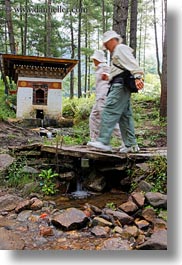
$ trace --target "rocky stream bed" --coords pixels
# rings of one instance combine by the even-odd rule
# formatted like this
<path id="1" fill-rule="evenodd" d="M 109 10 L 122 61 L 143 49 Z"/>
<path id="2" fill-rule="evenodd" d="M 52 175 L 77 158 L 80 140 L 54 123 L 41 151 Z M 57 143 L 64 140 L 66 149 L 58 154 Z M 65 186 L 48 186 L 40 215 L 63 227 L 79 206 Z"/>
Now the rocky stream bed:
<path id="1" fill-rule="evenodd" d="M 167 195 L 157 192 L 151 192 L 151 185 L 141 178 L 135 190 L 131 193 L 126 190 L 121 190 L 116 181 L 115 186 L 105 190 L 98 190 L 98 181 L 94 192 L 90 192 L 90 196 L 86 198 L 72 198 L 69 193 L 63 192 L 53 196 L 46 196 L 40 193 L 35 193 L 27 192 L 29 186 L 26 186 L 20 190 L 3 185 L 3 181 L 6 176 L 6 170 L 14 161 L 17 157 L 9 154 L 9 146 L 28 144 L 30 140 L 39 140 L 37 134 L 31 131 L 22 129 L 7 123 L 2 123 L 0 131 L 1 141 L 0 164 L 0 177 L 1 181 L 0 190 L 0 249 L 10 250 L 79 250 L 167 250 Z M 123 169 L 119 167 L 117 169 L 117 176 L 121 175 Z M 108 169 L 104 163 L 101 173 L 105 174 L 106 169 Z M 120 180 L 120 185 L 126 183 L 126 178 Z M 98 178 L 103 185 L 104 176 Z M 40 159 L 35 161 L 40 166 L 42 166 Z M 72 172 L 75 165 L 74 162 L 69 172 Z M 106 179 L 110 181 L 113 177 L 109 178 L 106 175 Z M 93 187 L 93 179 L 90 187 Z M 63 160 L 61 160 L 61 167 L 63 164 Z M 52 162 L 50 156 L 48 160 Z M 70 165 L 70 161 L 66 163 Z M 26 170 L 30 170 L 29 166 Z"/>

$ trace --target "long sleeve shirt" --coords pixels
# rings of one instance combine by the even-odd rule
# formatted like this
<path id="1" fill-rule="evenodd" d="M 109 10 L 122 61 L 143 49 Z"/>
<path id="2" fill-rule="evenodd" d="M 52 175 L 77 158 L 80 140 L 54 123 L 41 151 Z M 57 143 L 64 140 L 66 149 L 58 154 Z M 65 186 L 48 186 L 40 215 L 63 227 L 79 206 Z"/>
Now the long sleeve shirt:
<path id="1" fill-rule="evenodd" d="M 110 72 L 110 76 L 109 78 L 111 81 L 113 77 L 123 72 L 125 70 L 122 70 L 113 65 L 114 64 L 115 64 L 120 67 L 130 71 L 133 76 L 134 74 L 134 77 L 139 77 L 143 76 L 144 73 L 140 67 L 135 57 L 134 57 L 132 48 L 124 44 L 118 44 L 115 48 L 113 52 L 112 57 Z"/>
<path id="2" fill-rule="evenodd" d="M 108 65 L 105 63 L 100 63 L 97 67 L 96 72 L 95 70 L 96 78 L 96 100 L 101 99 L 99 98 L 104 98 L 107 94 L 109 88 L 109 84 L 108 81 L 104 80 L 102 80 L 102 74 L 105 73 L 109 75 L 109 70 L 110 70 Z"/>

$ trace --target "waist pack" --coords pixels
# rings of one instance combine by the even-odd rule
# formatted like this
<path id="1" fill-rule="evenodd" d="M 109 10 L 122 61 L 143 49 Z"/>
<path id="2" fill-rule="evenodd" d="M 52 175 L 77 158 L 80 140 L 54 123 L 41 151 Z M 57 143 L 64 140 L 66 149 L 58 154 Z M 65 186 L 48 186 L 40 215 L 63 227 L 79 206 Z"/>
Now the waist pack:
<path id="1" fill-rule="evenodd" d="M 124 70 L 124 72 L 119 75 L 123 78 L 124 82 L 124 85 L 129 89 L 131 93 L 136 93 L 138 92 L 138 88 L 136 87 L 135 80 L 136 78 L 129 72 L 131 71 L 126 70 L 123 68 L 115 64 L 112 64 L 116 67 L 122 70 Z"/>
<path id="2" fill-rule="evenodd" d="M 135 80 L 136 78 L 129 72 L 131 71 L 126 70 L 122 73 L 124 81 L 124 85 L 129 89 L 131 93 L 138 93 L 138 88 L 136 87 Z"/>

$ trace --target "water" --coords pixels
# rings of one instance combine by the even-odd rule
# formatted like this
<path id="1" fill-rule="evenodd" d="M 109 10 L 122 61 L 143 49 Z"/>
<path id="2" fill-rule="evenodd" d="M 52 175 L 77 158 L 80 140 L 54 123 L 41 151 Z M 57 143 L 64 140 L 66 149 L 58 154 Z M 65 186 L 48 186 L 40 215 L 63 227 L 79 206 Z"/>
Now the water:
<path id="1" fill-rule="evenodd" d="M 82 182 L 78 179 L 77 180 L 76 191 L 71 193 L 70 196 L 71 197 L 75 199 L 83 199 L 88 197 L 89 195 L 90 197 L 90 193 L 88 191 L 84 191 L 82 186 Z"/>
<path id="2" fill-rule="evenodd" d="M 41 119 L 41 127 L 44 128 L 44 121 L 45 120 Z"/>
<path id="3" fill-rule="evenodd" d="M 127 201 L 128 199 L 128 194 L 124 192 L 114 193 L 107 192 L 105 193 L 97 193 L 82 191 L 76 191 L 67 196 L 55 196 L 54 199 L 51 196 L 51 200 L 55 201 L 57 208 L 62 209 L 66 209 L 72 207 L 74 207 L 83 210 L 85 203 L 87 203 L 96 206 L 100 208 L 104 208 L 107 203 L 111 203 L 111 201 L 114 205 L 118 206 Z M 86 196 L 81 196 L 84 195 Z"/>

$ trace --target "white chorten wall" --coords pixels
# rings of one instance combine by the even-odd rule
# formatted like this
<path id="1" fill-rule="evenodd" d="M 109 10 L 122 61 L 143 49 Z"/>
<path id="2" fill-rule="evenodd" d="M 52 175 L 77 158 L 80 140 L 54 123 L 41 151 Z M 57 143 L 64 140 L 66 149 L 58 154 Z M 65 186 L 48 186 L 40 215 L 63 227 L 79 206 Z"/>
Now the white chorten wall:
<path id="1" fill-rule="evenodd" d="M 43 110 L 44 116 L 45 117 L 51 118 L 55 118 L 62 113 L 62 90 L 61 92 L 62 84 L 62 80 L 45 78 L 22 77 L 19 77 L 18 80 L 17 103 L 17 108 L 16 117 L 19 118 L 36 118 L 37 109 L 38 110 Z M 36 103 L 34 97 L 34 89 L 37 85 L 40 86 L 44 86 L 46 85 L 48 87 L 46 99 L 44 103 Z"/>

